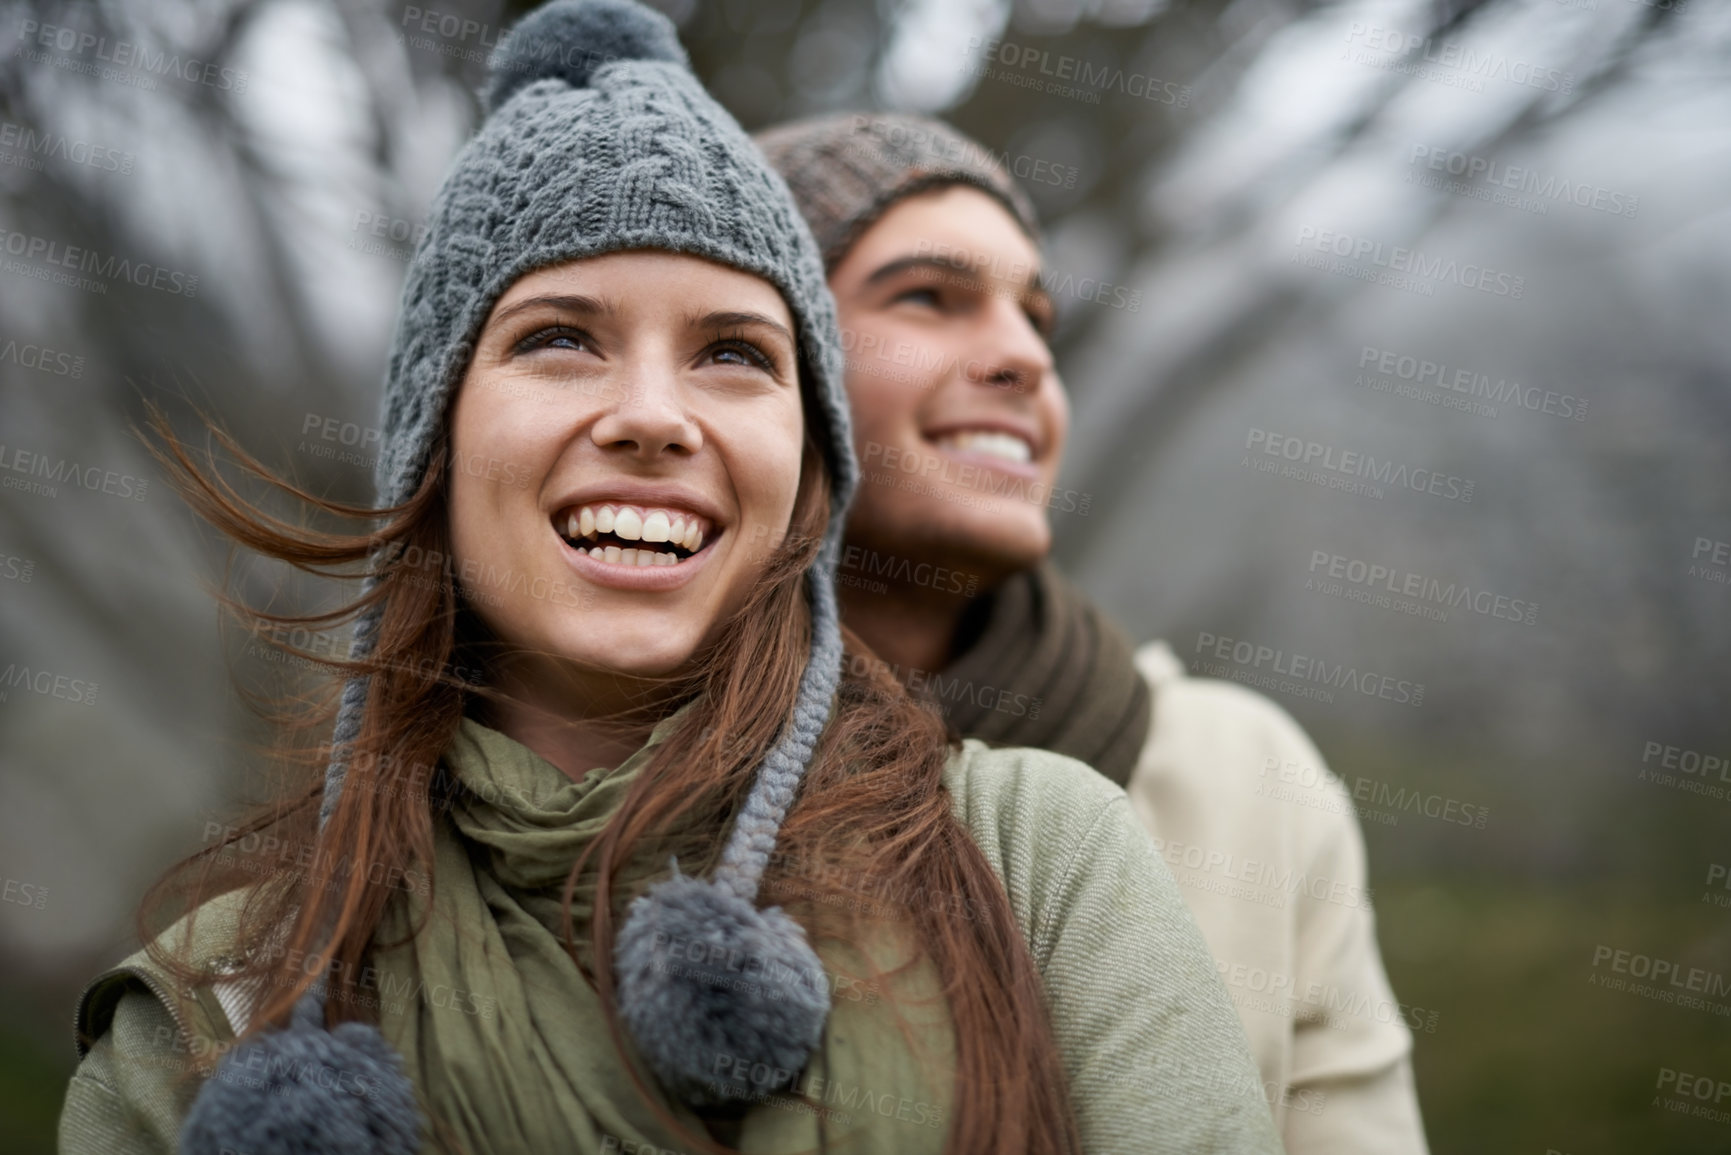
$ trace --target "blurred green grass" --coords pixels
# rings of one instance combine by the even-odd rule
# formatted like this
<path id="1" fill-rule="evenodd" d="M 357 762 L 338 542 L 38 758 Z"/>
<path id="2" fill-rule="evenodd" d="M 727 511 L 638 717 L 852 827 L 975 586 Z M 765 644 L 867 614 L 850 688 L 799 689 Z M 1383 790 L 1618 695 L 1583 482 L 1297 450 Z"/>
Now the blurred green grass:
<path id="1" fill-rule="evenodd" d="M 1459 884 L 1382 882 L 1377 888 L 1379 936 L 1392 982 L 1401 1001 L 1439 1010 L 1436 1034 L 1416 1036 L 1415 1070 L 1432 1150 L 1441 1153 L 1560 1151 L 1568 1155 L 1721 1155 L 1731 1151 L 1731 1124 L 1679 1116 L 1653 1104 L 1660 1067 L 1731 1080 L 1731 1019 L 1589 985 L 1595 946 L 1602 944 L 1724 972 L 1731 961 L 1731 910 L 1683 901 L 1656 903 L 1641 895 L 1522 886 L 1502 880 Z"/>
<path id="2" fill-rule="evenodd" d="M 55 1150 L 57 1124 L 67 1082 L 76 1066 L 72 1022 L 73 1003 L 82 987 L 75 977 L 67 983 L 28 987 L 19 983 L 16 972 L 9 972 L 0 984 L 0 1150 L 9 1155 L 47 1155 Z"/>

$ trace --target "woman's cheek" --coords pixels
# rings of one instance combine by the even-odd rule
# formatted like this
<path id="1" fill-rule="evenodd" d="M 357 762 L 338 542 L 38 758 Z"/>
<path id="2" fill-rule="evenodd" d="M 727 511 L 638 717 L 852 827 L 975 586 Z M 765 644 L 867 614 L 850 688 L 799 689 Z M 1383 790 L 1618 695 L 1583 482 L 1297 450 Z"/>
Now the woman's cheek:
<path id="1" fill-rule="evenodd" d="M 797 495 L 803 445 L 803 426 L 797 411 L 791 424 L 784 413 L 764 428 L 775 430 L 756 447 L 736 457 L 739 467 L 735 481 L 741 505 L 741 526 L 746 531 L 747 555 L 754 567 L 764 564 L 786 536 Z"/>

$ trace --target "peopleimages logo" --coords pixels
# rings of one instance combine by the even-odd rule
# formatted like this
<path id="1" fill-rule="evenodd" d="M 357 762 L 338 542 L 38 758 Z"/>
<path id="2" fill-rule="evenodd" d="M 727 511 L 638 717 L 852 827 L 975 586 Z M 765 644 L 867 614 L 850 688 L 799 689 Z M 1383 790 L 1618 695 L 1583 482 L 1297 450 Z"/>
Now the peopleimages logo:
<path id="1" fill-rule="evenodd" d="M 1485 829 L 1490 808 L 1406 786 L 1355 775 L 1351 787 L 1321 766 L 1270 755 L 1265 760 L 1253 795 L 1331 813 L 1354 812 L 1362 821 L 1391 826 L 1398 824 L 1402 812 L 1464 827 Z"/>
<path id="2" fill-rule="evenodd" d="M 1240 857 L 1229 851 L 1154 836 L 1149 839 L 1153 848 L 1171 866 L 1199 872 L 1198 876 L 1178 877 L 1180 884 L 1244 899 L 1275 908 L 1285 908 L 1285 897 L 1302 896 L 1350 908 L 1371 907 L 1375 890 L 1343 879 L 1336 879 L 1268 861 Z M 1223 881 L 1248 884 L 1251 889 L 1215 887 L 1199 875 L 1212 875 Z"/>
<path id="3" fill-rule="evenodd" d="M 926 562 L 885 553 L 856 545 L 848 545 L 844 549 L 836 577 L 839 584 L 850 585 L 868 584 L 864 586 L 878 593 L 887 592 L 888 586 L 884 581 L 871 582 L 875 578 L 885 578 L 903 585 L 914 586 L 971 597 L 978 591 L 978 575 Z"/>
<path id="4" fill-rule="evenodd" d="M 1731 1080 L 1705 1075 L 1698 1075 L 1668 1067 L 1660 1067 L 1654 1090 L 1664 1092 L 1671 1097 L 1661 1101 L 1656 1097 L 1653 1104 L 1671 1112 L 1686 1114 L 1722 1123 L 1731 1121 Z"/>
<path id="5" fill-rule="evenodd" d="M 1377 280 L 1376 270 L 1383 270 L 1395 287 L 1408 287 L 1397 283 L 1407 276 L 1418 278 L 1421 285 L 1427 282 L 1447 282 L 1465 288 L 1517 300 L 1524 299 L 1526 277 L 1471 263 L 1463 264 L 1452 257 L 1432 257 L 1421 250 L 1389 245 L 1372 238 L 1305 225 L 1300 228 L 1294 244 L 1301 249 L 1307 245 L 1317 252 L 1352 261 L 1365 280 Z M 1295 252 L 1291 260 L 1302 264 L 1303 253 Z"/>
<path id="6" fill-rule="evenodd" d="M 126 175 L 133 171 L 135 160 L 133 154 L 121 152 L 113 148 L 8 121 L 0 121 L 0 163 L 14 164 L 33 170 L 40 170 L 45 159 L 57 159 L 72 165 Z"/>
<path id="7" fill-rule="evenodd" d="M 1397 461 L 1251 426 L 1247 433 L 1245 449 L 1288 462 L 1285 475 L 1333 488 L 1340 488 L 1381 498 L 1380 486 L 1407 489 L 1469 504 L 1474 497 L 1474 481 Z M 1248 451 L 1240 465 L 1264 472 L 1275 472 L 1281 461 L 1260 461 Z"/>
<path id="8" fill-rule="evenodd" d="M 48 889 L 38 885 L 5 877 L 3 888 L 0 888 L 0 901 L 30 907 L 39 910 L 45 909 L 48 898 Z"/>
<path id="9" fill-rule="evenodd" d="M 1348 690 L 1367 696 L 1418 707 L 1423 704 L 1425 685 L 1343 664 L 1331 664 L 1326 660 L 1244 640 L 1199 631 L 1191 664 L 1192 671 L 1213 677 L 1223 677 L 1259 688 L 1269 688 L 1329 702 L 1334 699 L 1323 687 Z"/>
<path id="10" fill-rule="evenodd" d="M 425 220 L 417 222 L 364 209 L 356 210 L 346 247 L 367 254 L 385 256 L 401 261 L 411 260 L 414 251 L 430 227 Z"/>
<path id="11" fill-rule="evenodd" d="M 1019 87 L 1042 88 L 1046 93 L 1098 104 L 1103 91 L 1115 91 L 1128 96 L 1179 107 L 1189 107 L 1192 93 L 1190 87 L 1171 81 L 1009 41 L 971 37 L 967 46 L 970 56 L 977 51 L 980 61 L 971 67 L 974 74 L 1000 78 Z"/>
<path id="12" fill-rule="evenodd" d="M 982 508 L 996 508 L 990 498 L 1002 498 L 1086 516 L 1091 508 L 1091 495 L 1014 474 L 979 463 L 868 441 L 859 459 L 864 483 L 898 487 L 907 491 Z M 956 494 L 935 484 L 940 482 L 978 493 Z"/>
<path id="13" fill-rule="evenodd" d="M 1426 79 L 1443 77 L 1425 74 L 1426 64 L 1432 73 L 1442 69 L 1460 79 L 1473 81 L 1472 90 L 1483 91 L 1483 81 L 1494 80 L 1566 94 L 1573 92 L 1575 77 L 1568 73 L 1495 52 L 1476 49 L 1461 42 L 1405 32 L 1398 29 L 1354 21 L 1350 25 L 1346 43 L 1369 51 L 1358 56 L 1357 63 L 1388 68 L 1398 65 Z"/>
<path id="14" fill-rule="evenodd" d="M 1216 962 L 1218 970 L 1236 1004 L 1290 1017 L 1305 1007 L 1314 1008 L 1313 1016 L 1334 1027 L 1345 1026 L 1339 1020 L 1349 1017 L 1367 1018 L 1385 1024 L 1403 1021 L 1413 1032 L 1436 1033 L 1440 1012 L 1372 995 L 1364 991 L 1304 979 L 1294 975 L 1249 964 L 1229 962 L 1223 959 Z M 1245 998 L 1240 992 L 1265 998 Z"/>
<path id="15" fill-rule="evenodd" d="M 971 250 L 947 243 L 922 239 L 916 245 L 916 256 L 935 258 L 956 268 L 961 279 L 954 282 L 969 287 L 978 283 L 1003 282 L 1017 286 L 1025 284 L 1034 266 L 1021 260 L 1005 261 L 993 253 Z M 1050 268 L 1041 268 L 1036 275 L 1040 289 L 1052 297 L 1070 297 L 1132 312 L 1138 311 L 1142 298 L 1142 291 L 1087 276 L 1079 277 Z"/>
<path id="16" fill-rule="evenodd" d="M 156 76 L 172 76 L 183 81 L 237 94 L 246 92 L 248 77 L 246 72 L 164 50 L 154 51 L 148 46 L 122 40 L 110 41 L 107 37 L 73 28 L 24 19 L 19 22 L 17 39 L 26 42 L 26 48 L 37 62 L 43 62 L 47 49 L 68 54 L 53 61 L 56 66 L 82 72 L 98 72 L 104 79 L 127 80 L 110 69 L 70 59 L 89 56 L 99 63 Z"/>
<path id="17" fill-rule="evenodd" d="M 1363 592 L 1363 597 L 1348 598 L 1434 620 L 1448 621 L 1447 609 L 1465 609 L 1482 616 L 1530 626 L 1536 624 L 1538 605 L 1535 601 L 1511 597 L 1464 582 L 1447 581 L 1407 571 L 1403 568 L 1319 550 L 1312 551 L 1305 589 L 1340 595 L 1334 587 L 1343 583 Z"/>
<path id="18" fill-rule="evenodd" d="M 58 270 L 67 269 L 188 297 L 196 296 L 199 279 L 197 275 L 109 254 L 106 259 L 96 250 L 21 232 L 0 229 L 0 252 L 36 264 L 24 265 L 16 261 L 3 262 L 6 271 L 105 293 L 108 287 L 100 281 L 91 281 Z"/>
<path id="19" fill-rule="evenodd" d="M 95 682 L 13 662 L 0 669 L 0 701 L 6 701 L 9 691 L 16 689 L 77 704 L 95 705 L 99 685 Z"/>
<path id="20" fill-rule="evenodd" d="M 1495 159 L 1421 144 L 1413 146 L 1405 181 L 1488 200 L 1502 190 L 1532 198 L 1541 213 L 1549 209 L 1546 201 L 1559 201 L 1615 216 L 1634 217 L 1639 207 L 1639 197 L 1584 182 L 1577 182 L 1527 166 L 1512 165 Z M 1421 165 L 1431 171 L 1462 179 L 1448 182 L 1413 170 Z M 1526 208 L 1517 197 L 1500 202 Z"/>
<path id="21" fill-rule="evenodd" d="M 1599 974 L 1589 976 L 1589 984 L 1615 990 L 1623 990 L 1692 1009 L 1702 1009 L 1723 1017 L 1731 1017 L 1731 1004 L 1712 1002 L 1708 1000 L 1731 996 L 1731 977 L 1724 973 L 1687 965 L 1677 960 L 1657 957 L 1596 943 L 1591 966 L 1596 972 L 1603 965 L 1615 976 L 1626 975 L 1635 980 L 1648 980 L 1648 985 L 1632 984 L 1627 980 Z"/>
<path id="22" fill-rule="evenodd" d="M 84 356 L 54 350 L 47 347 L 30 343 L 21 344 L 15 340 L 7 340 L 0 350 L 0 362 L 8 362 L 49 374 L 77 378 L 83 375 L 85 364 Z"/>
<path id="23" fill-rule="evenodd" d="M 149 480 L 95 466 L 84 466 L 63 458 L 53 462 L 46 455 L 0 444 L 0 472 L 18 474 L 22 477 L 0 476 L 0 487 L 20 490 L 50 497 L 58 495 L 58 485 L 69 483 L 90 491 L 98 491 L 117 498 L 144 501 L 148 492 Z M 26 478 L 41 478 L 43 482 L 31 481 Z"/>
<path id="24" fill-rule="evenodd" d="M 1364 345 L 1360 352 L 1358 385 L 1488 417 L 1497 416 L 1497 405 L 1528 410 L 1566 420 L 1585 421 L 1590 400 L 1555 390 L 1546 390 L 1468 368 L 1460 367 L 1401 352 Z"/>
<path id="25" fill-rule="evenodd" d="M 1731 542 L 1704 536 L 1696 536 L 1687 575 L 1720 585 L 1731 584 Z"/>
<path id="26" fill-rule="evenodd" d="M 979 143 L 945 132 L 940 133 L 919 125 L 910 125 L 892 121 L 879 124 L 874 129 L 892 146 L 905 151 L 915 152 L 934 162 L 966 168 L 995 164 L 1024 181 L 1067 188 L 1074 188 L 1079 172 L 1077 167 L 1023 154 L 1011 155 L 1007 150 L 995 153 Z M 854 117 L 854 130 L 859 139 L 846 148 L 844 155 L 875 162 L 878 146 L 867 142 L 867 130 L 874 118 L 861 114 Z"/>

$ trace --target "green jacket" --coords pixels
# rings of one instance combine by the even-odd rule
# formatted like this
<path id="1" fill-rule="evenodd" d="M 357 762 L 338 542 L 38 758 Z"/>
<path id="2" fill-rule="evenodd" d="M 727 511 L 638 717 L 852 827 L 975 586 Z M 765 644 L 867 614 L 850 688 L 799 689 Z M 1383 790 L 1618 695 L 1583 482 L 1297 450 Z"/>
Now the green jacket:
<path id="1" fill-rule="evenodd" d="M 969 739 L 944 772 L 955 810 L 1001 879 L 1043 980 L 1086 1152 L 1278 1155 L 1281 1149 L 1244 1034 L 1213 962 L 1169 871 L 1135 818 L 1123 791 L 1075 760 L 1040 750 L 998 750 Z M 213 977 L 195 990 L 182 989 L 141 951 L 92 982 L 77 1010 L 82 1062 L 69 1087 L 60 1125 L 62 1155 L 164 1155 L 175 1150 L 179 1126 L 203 1076 L 232 1041 L 246 1001 L 222 976 L 224 947 L 232 941 L 237 896 L 225 896 L 200 910 L 189 957 Z M 941 1150 L 942 1132 L 931 1132 L 931 1151 Z M 184 935 L 183 923 L 166 936 Z"/>

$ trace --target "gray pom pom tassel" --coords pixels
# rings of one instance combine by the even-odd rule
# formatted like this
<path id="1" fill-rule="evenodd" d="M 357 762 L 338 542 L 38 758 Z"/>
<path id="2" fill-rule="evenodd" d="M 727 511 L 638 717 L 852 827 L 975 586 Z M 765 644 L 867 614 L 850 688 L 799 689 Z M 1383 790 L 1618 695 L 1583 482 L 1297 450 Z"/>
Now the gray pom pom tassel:
<path id="1" fill-rule="evenodd" d="M 828 987 L 821 964 L 800 926 L 778 908 L 761 910 L 717 883 L 677 873 L 634 902 L 617 944 L 615 956 L 621 1014 L 648 1063 L 668 1092 L 692 1104 L 718 1103 L 790 1087 L 821 1038 L 829 1007 Z"/>
<path id="2" fill-rule="evenodd" d="M 253 1155 L 414 1155 L 420 1148 L 421 1124 L 413 1086 L 402 1071 L 401 1060 L 375 1027 L 353 1021 L 324 1030 L 322 991 L 311 990 L 297 1002 L 288 1029 L 267 1033 L 240 1045 L 224 1057 L 216 1073 L 205 1082 L 181 1130 L 180 1149 L 183 1155 L 220 1155 L 237 1151 Z"/>
<path id="3" fill-rule="evenodd" d="M 614 950 L 620 1012 L 646 1062 L 670 1093 L 696 1105 L 742 1099 L 791 1086 L 821 1040 L 830 1005 L 827 977 L 801 926 L 778 908 L 757 909 L 753 901 L 780 827 L 825 724 L 840 676 L 842 648 L 832 582 L 834 543 L 828 541 L 808 581 L 812 614 L 812 643 L 790 726 L 761 766 L 712 881 L 678 873 L 633 902 Z"/>

